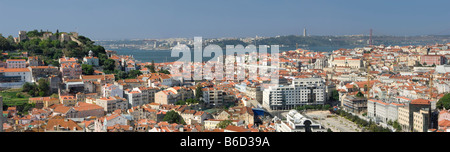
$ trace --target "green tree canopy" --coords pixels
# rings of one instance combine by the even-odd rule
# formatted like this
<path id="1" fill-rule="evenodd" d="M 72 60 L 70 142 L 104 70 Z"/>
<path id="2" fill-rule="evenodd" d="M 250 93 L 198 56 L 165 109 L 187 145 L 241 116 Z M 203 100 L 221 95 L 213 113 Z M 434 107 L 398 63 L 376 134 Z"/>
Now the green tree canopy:
<path id="1" fill-rule="evenodd" d="M 359 97 L 364 97 L 364 94 L 360 91 L 354 96 Z"/>
<path id="2" fill-rule="evenodd" d="M 331 99 L 335 101 L 338 101 L 339 99 L 339 94 L 337 90 L 332 90 L 331 95 Z"/>
<path id="3" fill-rule="evenodd" d="M 110 71 L 114 71 L 115 65 L 115 60 L 111 59 L 106 59 L 103 64 L 103 68 L 106 72 L 107 70 Z"/>
<path id="4" fill-rule="evenodd" d="M 227 127 L 228 125 L 232 124 L 232 121 L 230 120 L 224 120 L 220 122 L 216 125 L 218 126 L 216 127 L 221 128 L 223 129 Z"/>
<path id="5" fill-rule="evenodd" d="M 175 104 L 176 105 L 185 105 L 186 103 L 186 102 L 182 100 L 178 100 Z"/>
<path id="6" fill-rule="evenodd" d="M 445 108 L 446 109 L 450 109 L 450 93 L 449 93 L 447 94 L 446 94 L 441 98 L 439 100 L 436 104 L 436 108 L 441 109 Z"/>
<path id="7" fill-rule="evenodd" d="M 182 125 L 186 124 L 181 116 L 176 112 L 172 110 L 168 112 L 167 112 L 163 119 L 163 121 L 168 121 L 166 122 L 171 123 L 184 124 Z"/>
<path id="8" fill-rule="evenodd" d="M 128 78 L 132 78 L 133 79 L 142 74 L 142 72 L 138 70 L 132 70 L 128 72 Z"/>
<path id="9" fill-rule="evenodd" d="M 92 65 L 84 64 L 82 64 L 82 73 L 85 75 L 92 75 L 94 73 L 94 69 Z"/>
<path id="10" fill-rule="evenodd" d="M 48 81 L 46 80 L 48 79 L 42 79 L 42 78 L 38 80 L 38 86 L 39 96 L 47 96 L 51 94 L 49 94 L 50 92 L 50 86 Z"/>

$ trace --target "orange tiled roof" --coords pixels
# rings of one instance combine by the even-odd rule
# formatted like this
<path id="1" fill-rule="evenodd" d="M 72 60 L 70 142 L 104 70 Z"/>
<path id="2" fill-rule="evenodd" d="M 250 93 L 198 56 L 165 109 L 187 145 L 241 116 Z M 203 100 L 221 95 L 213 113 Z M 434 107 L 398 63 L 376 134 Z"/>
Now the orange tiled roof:
<path id="1" fill-rule="evenodd" d="M 430 104 L 430 100 L 422 99 L 414 99 L 416 100 L 412 100 L 411 103 L 412 104 Z"/>

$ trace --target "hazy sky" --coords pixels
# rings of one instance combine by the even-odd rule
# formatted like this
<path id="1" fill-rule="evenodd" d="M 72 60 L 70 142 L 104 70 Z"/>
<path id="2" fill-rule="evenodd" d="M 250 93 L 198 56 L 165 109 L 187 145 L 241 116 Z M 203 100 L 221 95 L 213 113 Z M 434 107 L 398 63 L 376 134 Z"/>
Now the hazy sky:
<path id="1" fill-rule="evenodd" d="M 339 35 L 368 34 L 371 27 L 376 35 L 415 35 L 438 34 L 450 34 L 450 0 L 424 0 L 420 1 L 408 0 L 303 0 L 220 0 L 160 0 L 156 1 L 148 0 L 109 0 L 105 1 L 93 0 L 32 0 L 26 1 L 0 0 L 0 7 L 1 14 L 0 31 L 4 36 L 12 35 L 17 37 L 19 30 L 31 30 L 38 29 L 54 31 L 76 31 L 95 40 L 104 40 L 183 37 L 193 38 L 194 36 L 213 37 L 246 37 L 288 35 L 294 34 L 301 35 L 305 27 L 310 35 Z"/>

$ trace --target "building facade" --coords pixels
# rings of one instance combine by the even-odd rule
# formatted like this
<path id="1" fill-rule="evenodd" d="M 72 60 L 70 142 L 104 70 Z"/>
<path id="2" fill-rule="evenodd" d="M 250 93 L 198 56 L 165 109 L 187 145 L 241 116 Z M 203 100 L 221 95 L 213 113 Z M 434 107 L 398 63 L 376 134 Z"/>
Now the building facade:
<path id="1" fill-rule="evenodd" d="M 303 105 L 313 105 L 324 104 L 326 101 L 326 88 L 324 79 L 320 78 L 306 78 L 302 79 L 294 79 L 291 85 L 287 86 L 270 87 L 263 91 L 263 106 L 270 109 L 274 110 L 278 110 L 291 109 Z"/>
<path id="2" fill-rule="evenodd" d="M 26 60 L 24 59 L 8 59 L 6 60 L 7 68 L 26 68 Z"/>

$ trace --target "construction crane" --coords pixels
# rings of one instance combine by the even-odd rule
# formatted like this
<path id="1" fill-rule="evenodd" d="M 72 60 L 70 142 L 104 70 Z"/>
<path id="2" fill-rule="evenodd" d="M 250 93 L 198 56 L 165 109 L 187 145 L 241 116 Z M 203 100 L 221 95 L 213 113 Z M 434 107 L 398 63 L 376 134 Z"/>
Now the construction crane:
<path id="1" fill-rule="evenodd" d="M 433 98 L 432 99 L 433 85 L 433 76 L 430 72 L 429 79 L 429 87 L 430 91 L 429 92 L 429 99 L 432 100 Z"/>
<path id="2" fill-rule="evenodd" d="M 367 70 L 366 68 L 367 76 L 367 85 L 366 96 L 368 100 L 370 97 L 370 76 L 371 78 L 370 71 L 370 63 L 371 61 L 370 56 L 370 52 L 368 56 L 367 55 L 365 59 L 366 61 L 366 66 Z M 369 43 L 369 47 L 372 47 L 372 36 L 373 32 L 371 28 L 370 30 Z"/>

